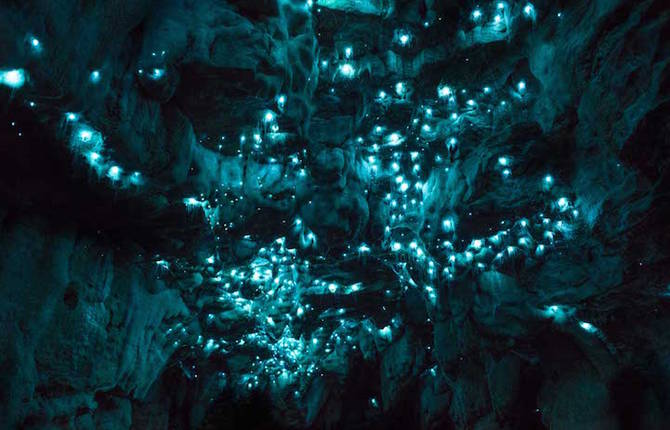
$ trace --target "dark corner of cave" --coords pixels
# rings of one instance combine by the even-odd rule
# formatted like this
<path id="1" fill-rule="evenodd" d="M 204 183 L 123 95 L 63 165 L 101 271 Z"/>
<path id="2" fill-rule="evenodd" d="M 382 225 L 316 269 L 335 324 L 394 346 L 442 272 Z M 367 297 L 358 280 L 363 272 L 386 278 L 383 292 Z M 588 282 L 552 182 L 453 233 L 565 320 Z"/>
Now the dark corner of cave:
<path id="1" fill-rule="evenodd" d="M 210 430 L 221 429 L 276 430 L 533 430 L 664 430 L 670 427 L 670 1 L 656 0 L 2 0 L 0 6 L 0 429 Z"/>

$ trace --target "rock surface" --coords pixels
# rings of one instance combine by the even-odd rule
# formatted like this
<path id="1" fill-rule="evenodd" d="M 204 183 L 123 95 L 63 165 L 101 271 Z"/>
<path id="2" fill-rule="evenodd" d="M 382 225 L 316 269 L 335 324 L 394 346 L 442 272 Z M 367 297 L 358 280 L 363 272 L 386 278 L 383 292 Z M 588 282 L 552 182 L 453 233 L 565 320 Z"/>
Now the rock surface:
<path id="1" fill-rule="evenodd" d="M 669 409 L 670 212 L 670 7 L 662 0 L 491 2 L 412 0 L 203 0 L 82 2 L 73 0 L 6 1 L 0 8 L 0 262 L 0 428 L 107 429 L 267 428 L 662 429 Z"/>

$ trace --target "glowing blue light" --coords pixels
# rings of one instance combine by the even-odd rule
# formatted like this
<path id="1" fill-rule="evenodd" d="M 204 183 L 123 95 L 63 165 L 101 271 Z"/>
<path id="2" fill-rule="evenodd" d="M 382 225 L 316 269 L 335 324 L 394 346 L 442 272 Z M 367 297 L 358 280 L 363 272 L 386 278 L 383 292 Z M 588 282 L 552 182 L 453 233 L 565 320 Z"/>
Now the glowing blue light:
<path id="1" fill-rule="evenodd" d="M 451 91 L 450 87 L 445 85 L 446 86 L 439 86 L 437 90 L 438 92 L 438 96 L 441 98 L 445 98 L 451 95 Z"/>
<path id="2" fill-rule="evenodd" d="M 453 231 L 455 226 L 453 221 L 451 218 L 447 218 L 443 220 L 442 225 L 443 229 L 447 232 Z"/>
<path id="3" fill-rule="evenodd" d="M 344 53 L 345 51 L 345 58 L 351 58 L 353 51 L 352 47 L 346 47 Z"/>
<path id="4" fill-rule="evenodd" d="M 207 264 L 211 264 L 210 265 L 214 264 L 215 260 L 215 259 L 214 255 L 210 256 L 206 259 Z"/>
<path id="5" fill-rule="evenodd" d="M 378 93 L 378 97 L 381 99 L 384 99 L 386 96 L 385 90 L 384 92 L 383 90 Z"/>
<path id="6" fill-rule="evenodd" d="M 406 88 L 404 83 L 402 82 L 398 82 L 397 84 L 396 82 L 395 89 L 396 93 L 400 96 L 403 96 L 406 92 Z"/>
<path id="7" fill-rule="evenodd" d="M 542 182 L 543 188 L 547 190 L 551 188 L 554 182 L 554 178 L 550 175 L 548 174 L 543 178 Z"/>
<path id="8" fill-rule="evenodd" d="M 392 146 L 396 146 L 402 143 L 402 139 L 400 135 L 399 134 L 394 132 L 389 135 L 387 139 L 388 140 L 388 144 Z"/>
<path id="9" fill-rule="evenodd" d="M 271 111 L 267 111 L 264 116 L 264 118 L 263 118 L 266 123 L 272 122 L 275 118 L 275 116 L 273 112 Z"/>
<path id="10" fill-rule="evenodd" d="M 347 63 L 343 63 L 339 68 L 339 70 L 340 74 L 347 78 L 353 78 L 355 75 L 355 70 L 354 68 L 351 64 Z"/>
<path id="11" fill-rule="evenodd" d="M 528 17 L 533 17 L 535 13 L 534 6 L 530 3 L 528 3 L 523 9 L 523 13 Z"/>
<path id="12" fill-rule="evenodd" d="M 66 114 L 66 119 L 67 121 L 72 122 L 78 121 L 79 117 L 79 115 L 75 113 L 69 112 L 67 113 Z"/>
<path id="13" fill-rule="evenodd" d="M 164 77 L 165 73 L 165 69 L 155 68 L 151 71 L 149 77 L 154 80 L 159 80 Z"/>
<path id="14" fill-rule="evenodd" d="M 87 155 L 87 157 L 90 163 L 93 164 L 100 160 L 101 156 L 99 153 L 91 151 Z"/>
<path id="15" fill-rule="evenodd" d="M 26 72 L 22 69 L 14 69 L 8 70 L 0 71 L 0 84 L 7 86 L 11 88 L 17 89 L 21 87 L 25 84 L 26 78 Z"/>
<path id="16" fill-rule="evenodd" d="M 517 85 L 517 88 L 520 93 L 524 92 L 526 89 L 526 85 L 525 81 L 521 80 L 523 81 L 519 81 Z"/>
<path id="17" fill-rule="evenodd" d="M 479 9 L 475 9 L 472 13 L 472 18 L 474 21 L 478 21 L 481 18 L 482 14 L 481 10 Z"/>
<path id="18" fill-rule="evenodd" d="M 556 323 L 562 323 L 566 321 L 567 317 L 571 316 L 574 312 L 574 308 L 569 308 L 562 306 L 556 305 L 552 305 L 546 307 L 541 313 L 544 317 L 553 319 Z"/>
<path id="19" fill-rule="evenodd" d="M 503 176 L 507 177 L 511 175 L 511 170 L 506 168 L 502 172 Z"/>
<path id="20" fill-rule="evenodd" d="M 29 35 L 26 39 L 30 49 L 33 53 L 38 54 L 42 52 L 42 46 L 40 40 L 35 37 L 31 35 Z"/>
<path id="21" fill-rule="evenodd" d="M 498 2 L 497 5 L 497 9 L 501 10 L 505 8 L 505 3 L 503 2 Z"/>
<path id="22" fill-rule="evenodd" d="M 483 92 L 486 94 L 489 94 L 491 92 L 491 88 L 487 86 L 483 88 Z"/>
<path id="23" fill-rule="evenodd" d="M 386 326 L 378 331 L 380 336 L 381 337 L 389 341 L 392 339 L 392 332 L 390 326 L 386 325 L 388 326 Z"/>
<path id="24" fill-rule="evenodd" d="M 107 173 L 108 177 L 113 180 L 118 180 L 120 177 L 122 169 L 120 167 L 116 166 L 111 166 L 113 167 L 110 167 Z"/>
<path id="25" fill-rule="evenodd" d="M 598 330 L 592 324 L 584 321 L 580 321 L 579 324 L 580 327 L 584 330 L 589 333 L 594 333 Z"/>
<path id="26" fill-rule="evenodd" d="M 559 209 L 559 210 L 563 211 L 567 210 L 567 209 L 569 205 L 569 201 L 567 198 L 563 197 L 562 197 L 557 200 L 557 205 Z"/>
<path id="27" fill-rule="evenodd" d="M 335 293 L 337 290 L 337 285 L 333 283 L 332 283 L 328 285 L 328 289 L 331 293 Z"/>
<path id="28" fill-rule="evenodd" d="M 499 24 L 501 22 L 502 18 L 500 15 L 496 14 L 494 17 L 494 22 L 495 24 Z"/>
<path id="29" fill-rule="evenodd" d="M 80 140 L 85 143 L 90 142 L 93 136 L 93 132 L 91 130 L 87 129 L 83 129 L 79 131 L 78 136 L 79 140 Z"/>
<path id="30" fill-rule="evenodd" d="M 367 244 L 363 243 L 358 248 L 358 252 L 361 253 L 369 253 L 371 249 L 370 248 Z"/>
<path id="31" fill-rule="evenodd" d="M 186 206 L 190 208 L 203 205 L 204 204 L 196 199 L 197 198 L 192 197 L 188 197 L 183 200 L 183 202 Z"/>
<path id="32" fill-rule="evenodd" d="M 401 250 L 402 249 L 402 245 L 401 244 L 397 242 L 393 242 L 391 246 L 392 251 L 397 252 Z"/>
<path id="33" fill-rule="evenodd" d="M 509 164 L 509 159 L 503 156 L 498 158 L 498 163 L 502 166 L 508 166 Z"/>
<path id="34" fill-rule="evenodd" d="M 100 81 L 101 77 L 101 75 L 99 71 L 97 70 L 93 70 L 95 71 L 92 71 L 89 78 L 91 83 L 96 84 Z"/>
<path id="35" fill-rule="evenodd" d="M 143 182 L 142 176 L 141 176 L 140 172 L 134 171 L 130 177 L 130 182 L 134 185 L 141 185 Z"/>
<path id="36" fill-rule="evenodd" d="M 403 30 L 396 30 L 395 32 L 395 36 L 394 38 L 397 43 L 402 46 L 406 46 L 410 43 L 411 39 L 411 35 L 407 32 Z"/>

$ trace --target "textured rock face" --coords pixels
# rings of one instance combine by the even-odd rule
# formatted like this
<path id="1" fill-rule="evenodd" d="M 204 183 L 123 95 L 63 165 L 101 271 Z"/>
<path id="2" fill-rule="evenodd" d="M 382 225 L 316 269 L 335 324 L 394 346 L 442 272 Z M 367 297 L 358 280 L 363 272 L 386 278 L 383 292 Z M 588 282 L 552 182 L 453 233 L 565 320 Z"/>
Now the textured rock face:
<path id="1" fill-rule="evenodd" d="M 476 6 L 464 1 L 235 0 L 82 2 L 60 1 L 8 1 L 0 7 L 0 281 L 0 428 L 150 429 L 223 428 L 550 428 L 554 429 L 664 428 L 670 382 L 669 296 L 670 187 L 670 9 L 665 1 L 492 2 Z"/>

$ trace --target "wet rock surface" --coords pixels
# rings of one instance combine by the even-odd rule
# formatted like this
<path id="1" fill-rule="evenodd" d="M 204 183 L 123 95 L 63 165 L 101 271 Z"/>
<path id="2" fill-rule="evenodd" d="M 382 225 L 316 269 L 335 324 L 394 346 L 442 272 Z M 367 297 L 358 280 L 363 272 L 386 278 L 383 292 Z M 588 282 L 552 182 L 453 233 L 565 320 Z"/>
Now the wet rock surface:
<path id="1" fill-rule="evenodd" d="M 221 428 L 621 429 L 665 427 L 669 400 L 670 221 L 670 9 L 664 1 L 519 2 L 294 0 L 114 1 L 6 1 L 0 8 L 0 308 L 0 428 L 208 429 Z"/>

